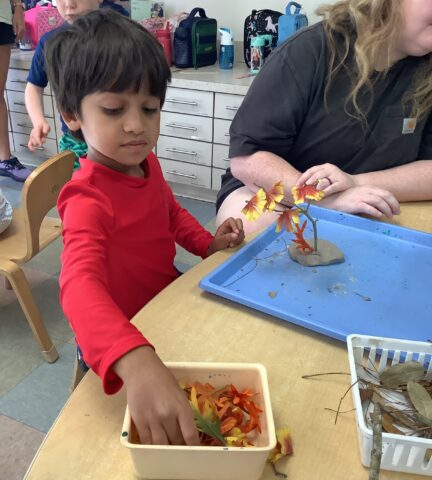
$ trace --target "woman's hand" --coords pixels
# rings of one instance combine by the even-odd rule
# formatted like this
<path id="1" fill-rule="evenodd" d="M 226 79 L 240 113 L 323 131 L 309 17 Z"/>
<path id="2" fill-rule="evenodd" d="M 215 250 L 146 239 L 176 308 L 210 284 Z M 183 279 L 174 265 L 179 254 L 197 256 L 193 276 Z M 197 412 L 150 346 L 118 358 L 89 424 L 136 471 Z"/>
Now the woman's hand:
<path id="1" fill-rule="evenodd" d="M 385 217 L 390 218 L 394 215 L 400 214 L 400 210 L 399 203 L 392 193 L 386 190 L 377 187 L 369 186 L 357 186 L 342 192 L 326 197 L 318 203 L 321 206 L 348 213 L 359 214 L 366 214 L 378 218 Z"/>
<path id="2" fill-rule="evenodd" d="M 305 184 L 310 185 L 316 185 L 317 190 L 322 190 L 326 196 L 329 196 L 336 193 L 345 191 L 353 187 L 357 186 L 354 175 L 347 174 L 335 165 L 328 163 L 319 165 L 310 168 L 301 175 L 297 181 L 296 185 L 300 186 Z"/>
<path id="3" fill-rule="evenodd" d="M 245 237 L 242 220 L 238 218 L 236 219 L 231 217 L 224 221 L 219 227 L 216 232 L 213 240 L 209 246 L 208 251 L 208 256 L 220 250 L 224 249 L 228 247 L 234 247 L 242 243 Z"/>
<path id="4" fill-rule="evenodd" d="M 24 10 L 20 3 L 14 7 L 14 12 L 12 17 L 12 21 L 13 31 L 14 31 L 16 36 L 15 39 L 18 43 L 23 37 L 25 30 L 24 14 Z"/>
<path id="5" fill-rule="evenodd" d="M 181 389 L 176 380 L 151 347 L 145 346 L 131 351 L 119 359 L 114 365 L 114 369 L 124 382 L 126 389 L 128 406 L 142 444 L 165 445 L 199 445 L 199 438 L 192 409 L 185 394 Z"/>

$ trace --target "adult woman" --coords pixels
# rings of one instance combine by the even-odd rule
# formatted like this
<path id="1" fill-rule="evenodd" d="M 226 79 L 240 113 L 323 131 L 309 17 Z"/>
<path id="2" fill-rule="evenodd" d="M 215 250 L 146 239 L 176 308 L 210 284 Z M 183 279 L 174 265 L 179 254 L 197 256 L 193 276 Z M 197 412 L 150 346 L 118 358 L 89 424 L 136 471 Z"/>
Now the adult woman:
<path id="1" fill-rule="evenodd" d="M 16 157 L 11 156 L 8 131 L 8 116 L 6 103 L 4 97 L 4 93 L 11 52 L 11 46 L 22 37 L 25 28 L 24 23 L 24 11 L 22 2 L 14 0 L 0 0 L 0 175 L 10 177 L 18 181 L 24 182 L 30 172 L 20 163 Z"/>
<path id="2" fill-rule="evenodd" d="M 217 203 L 218 210 L 217 223 L 239 211 L 259 185 L 267 188 L 280 179 L 284 182 L 287 203 L 291 201 L 290 188 L 297 183 L 316 183 L 327 195 L 320 205 L 342 211 L 389 217 L 399 213 L 399 201 L 432 200 L 432 119 L 430 114 L 432 103 L 432 1 L 417 0 L 342 0 L 333 5 L 322 6 L 317 12 L 325 17 L 324 21 L 299 32 L 273 53 L 252 85 L 232 124 L 230 152 L 231 170 L 224 176 Z M 269 213 L 253 223 L 244 222 L 247 232 L 261 228 L 275 219 Z"/>

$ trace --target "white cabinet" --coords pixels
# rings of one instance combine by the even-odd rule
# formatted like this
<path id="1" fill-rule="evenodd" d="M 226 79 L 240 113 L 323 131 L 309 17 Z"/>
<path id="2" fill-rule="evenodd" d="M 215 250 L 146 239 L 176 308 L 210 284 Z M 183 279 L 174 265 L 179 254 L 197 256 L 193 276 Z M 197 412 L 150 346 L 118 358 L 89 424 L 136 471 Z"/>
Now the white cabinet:
<path id="1" fill-rule="evenodd" d="M 157 153 L 165 177 L 169 182 L 175 193 L 205 200 L 214 200 L 221 184 L 221 177 L 229 165 L 229 130 L 231 122 L 243 99 L 244 95 L 230 94 L 211 91 L 211 84 L 208 84 L 209 91 L 197 90 L 172 86 L 168 88 L 166 99 L 161 116 L 161 133 L 157 146 Z"/>

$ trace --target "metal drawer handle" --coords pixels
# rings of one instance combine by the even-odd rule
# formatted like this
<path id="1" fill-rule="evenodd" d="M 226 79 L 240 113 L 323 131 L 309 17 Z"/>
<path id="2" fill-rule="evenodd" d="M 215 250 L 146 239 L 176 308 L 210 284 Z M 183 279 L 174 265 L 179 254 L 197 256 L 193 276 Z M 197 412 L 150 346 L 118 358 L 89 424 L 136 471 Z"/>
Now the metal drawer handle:
<path id="1" fill-rule="evenodd" d="M 12 80 L 9 82 L 14 83 L 26 84 L 27 82 L 28 81 L 20 80 Z"/>
<path id="2" fill-rule="evenodd" d="M 225 107 L 228 110 L 237 111 L 239 108 L 239 106 L 229 106 L 229 105 Z"/>
<path id="3" fill-rule="evenodd" d="M 197 152 L 193 151 L 189 151 L 176 148 L 172 148 L 166 147 L 165 150 L 169 152 L 178 153 L 184 154 L 192 156 L 196 156 L 198 155 Z"/>
<path id="4" fill-rule="evenodd" d="M 14 105 L 24 106 L 25 108 L 25 103 L 23 102 L 14 102 Z"/>
<path id="5" fill-rule="evenodd" d="M 228 137 L 231 135 L 228 133 L 227 133 L 223 136 Z"/>
<path id="6" fill-rule="evenodd" d="M 28 146 L 29 145 L 22 144 L 20 143 L 19 145 L 25 148 L 29 149 Z M 36 150 L 43 150 L 41 151 L 45 150 L 45 147 L 37 147 Z"/>
<path id="7" fill-rule="evenodd" d="M 166 171 L 167 174 L 169 174 L 183 177 L 190 178 L 196 180 L 197 178 L 197 176 L 192 174 L 186 174 L 174 171 Z"/>
<path id="8" fill-rule="evenodd" d="M 224 158 L 223 161 L 226 162 L 230 162 L 230 158 Z"/>
<path id="9" fill-rule="evenodd" d="M 186 105 L 194 106 L 198 106 L 198 102 L 194 101 L 179 100 L 174 98 L 169 98 L 165 100 L 165 101 L 169 103 L 179 104 Z"/>
<path id="10" fill-rule="evenodd" d="M 181 129 L 193 131 L 197 131 L 198 130 L 197 127 L 196 127 L 181 125 L 174 123 L 167 123 L 166 126 L 168 127 Z"/>
<path id="11" fill-rule="evenodd" d="M 17 126 L 25 128 L 33 128 L 33 126 L 29 124 L 23 123 L 17 123 Z"/>

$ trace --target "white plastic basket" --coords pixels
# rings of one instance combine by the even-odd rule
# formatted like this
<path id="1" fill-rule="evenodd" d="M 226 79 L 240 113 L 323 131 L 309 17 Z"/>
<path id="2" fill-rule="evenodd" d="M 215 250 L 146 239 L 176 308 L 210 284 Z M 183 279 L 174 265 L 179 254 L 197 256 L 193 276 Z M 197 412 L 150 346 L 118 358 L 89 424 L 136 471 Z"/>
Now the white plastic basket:
<path id="1" fill-rule="evenodd" d="M 360 390 L 357 381 L 364 371 L 361 367 L 376 368 L 378 372 L 382 372 L 387 366 L 408 361 L 417 361 L 423 364 L 428 379 L 432 379 L 432 343 L 418 342 L 379 337 L 364 336 L 355 334 L 347 337 L 347 341 L 351 378 L 353 386 L 352 391 L 356 416 L 359 445 L 362 465 L 369 467 L 373 438 L 372 431 L 365 422 L 365 412 L 360 397 Z M 432 440 L 423 438 L 393 434 L 382 432 L 382 447 L 381 469 L 432 476 L 432 458 L 428 458 L 432 452 Z"/>

